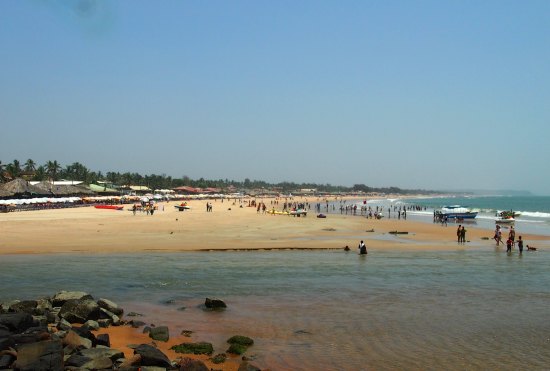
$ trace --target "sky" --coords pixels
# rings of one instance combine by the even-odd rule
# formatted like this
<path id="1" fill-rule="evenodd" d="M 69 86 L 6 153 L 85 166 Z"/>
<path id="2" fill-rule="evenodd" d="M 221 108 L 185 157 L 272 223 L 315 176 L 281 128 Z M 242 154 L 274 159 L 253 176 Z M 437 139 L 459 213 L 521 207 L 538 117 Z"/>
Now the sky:
<path id="1" fill-rule="evenodd" d="M 550 114 L 550 1 L 465 0 L 309 1 L 184 1 L 4 0 L 0 2 L 0 156 L 2 163 L 32 159 L 39 164 L 55 160 L 65 166 L 78 161 L 92 170 L 165 174 L 174 177 L 308 183 L 438 190 L 479 189 L 527 190 L 536 194 L 550 195 L 549 149 Z"/>

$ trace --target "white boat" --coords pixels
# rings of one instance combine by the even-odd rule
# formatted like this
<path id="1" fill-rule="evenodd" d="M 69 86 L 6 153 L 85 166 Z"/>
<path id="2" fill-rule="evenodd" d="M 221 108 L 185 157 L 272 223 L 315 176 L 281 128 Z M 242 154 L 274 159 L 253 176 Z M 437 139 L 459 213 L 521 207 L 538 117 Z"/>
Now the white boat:
<path id="1" fill-rule="evenodd" d="M 439 212 L 441 216 L 445 216 L 449 219 L 473 219 L 477 216 L 478 212 L 472 212 L 469 208 L 459 205 L 450 205 L 448 206 L 444 206 Z"/>
<path id="2" fill-rule="evenodd" d="M 515 223 L 515 219 L 511 217 L 498 217 L 500 218 L 496 218 L 495 221 L 496 224 L 509 224 L 507 225 L 513 224 Z"/>

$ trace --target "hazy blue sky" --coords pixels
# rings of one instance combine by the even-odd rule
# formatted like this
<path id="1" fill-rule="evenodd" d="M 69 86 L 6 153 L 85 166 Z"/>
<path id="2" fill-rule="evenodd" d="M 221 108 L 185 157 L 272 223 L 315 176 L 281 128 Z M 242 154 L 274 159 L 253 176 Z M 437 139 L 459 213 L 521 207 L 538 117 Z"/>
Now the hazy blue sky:
<path id="1" fill-rule="evenodd" d="M 55 159 L 65 166 L 78 160 L 92 170 L 151 173 L 194 178 L 309 182 L 433 189 L 527 189 L 539 194 L 550 194 L 549 151 L 550 129 L 550 1 L 439 1 L 135 1 L 54 1 L 0 0 L 0 159 L 4 163 L 31 158 L 40 164 Z"/>

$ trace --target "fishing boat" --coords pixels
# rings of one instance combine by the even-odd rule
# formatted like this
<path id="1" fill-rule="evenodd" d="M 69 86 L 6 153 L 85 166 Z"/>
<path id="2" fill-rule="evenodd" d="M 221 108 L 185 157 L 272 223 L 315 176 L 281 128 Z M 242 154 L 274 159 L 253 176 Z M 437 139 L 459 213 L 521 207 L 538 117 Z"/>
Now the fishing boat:
<path id="1" fill-rule="evenodd" d="M 449 219 L 473 219 L 477 217 L 478 212 L 471 211 L 470 209 L 464 206 L 458 205 L 451 205 L 447 206 L 444 206 L 439 212 L 440 215 Z"/>
<path id="2" fill-rule="evenodd" d="M 497 212 L 497 217 L 505 218 L 512 217 L 510 218 L 515 218 L 520 216 L 520 213 L 515 212 L 511 210 L 507 211 L 508 210 L 504 211 Z"/>
<path id="3" fill-rule="evenodd" d="M 121 205 L 95 205 L 94 207 L 97 209 L 101 209 L 116 210 L 123 210 L 123 206 Z"/>
<path id="4" fill-rule="evenodd" d="M 186 204 L 184 205 L 175 205 L 174 207 L 179 210 L 177 211 L 182 211 L 191 209 L 191 207 L 186 205 Z"/>
<path id="5" fill-rule="evenodd" d="M 501 224 L 510 225 L 515 223 L 515 219 L 512 217 L 499 217 L 495 219 L 495 223 L 500 225 Z"/>
<path id="6" fill-rule="evenodd" d="M 295 210 L 292 210 L 288 213 L 293 216 L 299 216 L 297 217 L 303 216 L 307 216 L 307 210 L 303 209 L 299 209 Z"/>

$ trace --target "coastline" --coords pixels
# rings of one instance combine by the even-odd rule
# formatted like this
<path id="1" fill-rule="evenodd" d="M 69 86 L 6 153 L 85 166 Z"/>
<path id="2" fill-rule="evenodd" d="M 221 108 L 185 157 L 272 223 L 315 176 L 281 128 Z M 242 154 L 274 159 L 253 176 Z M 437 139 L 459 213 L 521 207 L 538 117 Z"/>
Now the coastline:
<path id="1" fill-rule="evenodd" d="M 247 207 L 248 203 L 194 200 L 187 202 L 192 209 L 180 212 L 174 207 L 178 202 L 158 203 L 159 208 L 153 216 L 139 212 L 135 215 L 130 211 L 131 205 L 125 205 L 123 211 L 103 210 L 88 207 L 42 210 L 0 214 L 0 221 L 2 236 L 0 240 L 0 254 L 122 253 L 143 252 L 163 252 L 290 249 L 340 249 L 347 245 L 354 249 L 360 240 L 364 239 L 369 249 L 445 250 L 461 248 L 489 248 L 493 246 L 492 240 L 482 240 L 492 237 L 493 231 L 476 227 L 467 229 L 467 244 L 460 246 L 456 244 L 454 223 L 449 223 L 447 227 L 415 220 L 393 219 L 384 218 L 377 220 L 358 215 L 328 214 L 326 219 L 316 218 L 313 205 L 307 217 L 265 214 L 253 207 Z M 523 234 L 525 242 L 534 241 L 549 244 L 550 237 L 532 234 Z M 206 212 L 206 202 L 212 202 L 214 212 Z M 406 235 L 390 235 L 389 231 L 406 231 Z M 273 199 L 263 199 L 269 211 Z M 309 199 L 310 205 L 318 201 Z M 517 229 L 518 236 L 523 233 Z"/>

